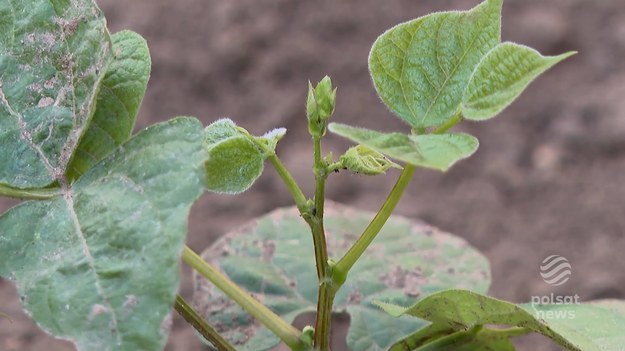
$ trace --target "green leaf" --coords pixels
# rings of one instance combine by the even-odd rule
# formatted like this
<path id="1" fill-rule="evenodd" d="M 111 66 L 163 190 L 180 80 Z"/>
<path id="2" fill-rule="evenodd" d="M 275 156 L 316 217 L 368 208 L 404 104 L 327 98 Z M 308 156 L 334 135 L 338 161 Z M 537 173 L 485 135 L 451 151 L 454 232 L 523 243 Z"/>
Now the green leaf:
<path id="1" fill-rule="evenodd" d="M 153 126 L 138 134 L 88 172 L 69 189 L 49 200 L 26 202 L 10 210 L 0 218 L 0 275 L 15 281 L 24 307 L 41 328 L 54 335 L 74 342 L 80 350 L 163 350 L 171 321 L 170 312 L 180 281 L 179 257 L 187 231 L 187 217 L 191 204 L 202 194 L 203 163 L 207 156 L 203 145 L 204 133 L 199 121 L 189 118 L 180 118 Z"/>
<path id="2" fill-rule="evenodd" d="M 465 290 L 452 289 L 433 294 L 406 309 L 395 304 L 377 303 L 388 313 L 397 317 L 408 315 L 427 320 L 440 327 L 462 330 L 482 325 L 501 325 L 522 327 L 543 334 L 569 350 L 586 351 L 600 351 L 615 350 L 625 344 L 625 301 L 611 301 L 588 304 L 565 304 L 545 305 L 533 304 L 517 305 Z"/>
<path id="3" fill-rule="evenodd" d="M 130 138 L 135 122 L 139 107 L 143 99 L 149 78 L 151 65 L 149 51 L 146 41 L 140 35 L 130 31 L 122 31 L 111 36 L 112 44 L 113 60 L 107 70 L 98 94 L 96 109 L 91 122 L 80 142 L 68 169 L 68 178 L 76 179 L 113 151 L 121 144 Z"/>
<path id="4" fill-rule="evenodd" d="M 440 351 L 515 351 L 516 349 L 510 339 L 501 335 L 495 330 L 487 329 L 483 329 L 476 334 L 473 338 L 463 341 L 456 345 L 452 345 L 449 347 L 441 349 Z"/>
<path id="5" fill-rule="evenodd" d="M 423 328 L 407 338 L 397 343 L 390 348 L 390 351 L 407 351 L 411 350 L 428 351 L 515 351 L 514 346 L 507 336 L 506 331 L 501 329 L 496 330 L 478 327 L 474 329 L 463 330 L 463 329 L 455 331 L 435 324 L 431 324 L 427 327 Z"/>
<path id="6" fill-rule="evenodd" d="M 357 145 L 349 149 L 340 157 L 340 161 L 343 167 L 353 172 L 368 175 L 375 175 L 384 173 L 391 168 L 401 168 L 401 167 L 388 159 L 382 154 L 363 145 Z"/>
<path id="7" fill-rule="evenodd" d="M 335 302 L 336 312 L 347 312 L 350 316 L 350 328 L 346 339 L 352 351 L 383 350 L 423 326 L 424 322 L 406 317 L 397 319 L 389 316 L 372 304 L 373 300 L 386 299 L 402 304 L 413 303 L 423 296 L 452 286 L 462 286 L 480 291 L 487 291 L 489 283 L 489 270 L 487 260 L 463 240 L 418 222 L 395 216 L 389 220 L 367 253 L 367 260 L 361 260 L 351 269 L 348 283 L 338 292 Z M 202 253 L 203 258 L 222 270 L 234 281 L 289 322 L 302 313 L 316 310 L 318 284 L 316 274 L 310 230 L 295 207 L 274 211 L 223 237 Z M 232 303 L 215 286 L 197 276 L 194 299 L 199 312 L 214 325 L 240 350 L 266 350 L 276 345 L 279 341 L 258 324 L 248 314 Z M 373 214 L 330 203 L 325 214 L 329 256 L 340 257 L 368 224 Z"/>
<path id="8" fill-rule="evenodd" d="M 0 95 L 0 183 L 17 188 L 29 188 L 44 187 L 62 178 L 80 138 L 90 121 L 96 96 L 110 57 L 110 41 L 103 15 L 92 0 L 32 0 L 28 1 L 4 1 L 0 7 Z"/>
<path id="9" fill-rule="evenodd" d="M 524 46 L 507 42 L 498 45 L 485 56 L 476 68 L 463 97 L 462 110 L 463 115 L 466 119 L 477 120 L 485 120 L 493 117 L 514 101 L 533 80 L 554 65 L 575 53 L 571 52 L 556 56 L 543 56 L 534 49 Z"/>
<path id="10" fill-rule="evenodd" d="M 458 161 L 470 156 L 477 150 L 479 143 L 477 139 L 470 135 L 461 133 L 447 134 L 409 135 L 401 133 L 384 133 L 337 123 L 331 123 L 328 128 L 332 132 L 384 154 L 388 157 L 414 165 L 429 168 L 445 171 Z"/>
<path id="11" fill-rule="evenodd" d="M 239 127 L 229 119 L 222 119 L 214 122 L 206 128 L 206 137 L 205 141 L 209 154 L 209 158 L 205 164 L 206 172 L 205 187 L 214 192 L 232 194 L 240 193 L 248 189 L 262 173 L 264 166 L 264 161 L 270 153 L 274 152 L 278 141 L 287 133 L 285 128 L 274 129 L 261 137 L 253 137 L 245 130 Z"/>
<path id="12" fill-rule="evenodd" d="M 605 351 L 620 350 L 625 344 L 625 300 L 603 300 L 580 304 L 561 304 L 551 305 L 523 304 L 522 307 L 538 319 L 543 321 L 556 335 L 544 334 L 561 345 L 573 350 L 593 351 L 598 350 Z M 560 341 L 560 336 L 568 342 Z M 573 345 L 568 347 L 567 343 Z"/>
<path id="13" fill-rule="evenodd" d="M 425 128 L 439 126 L 454 116 L 459 110 L 463 92 L 467 85 L 472 72 L 483 56 L 500 41 L 500 17 L 503 0 L 488 0 L 469 11 L 436 13 L 395 26 L 378 38 L 372 48 L 369 59 L 369 68 L 376 89 L 383 102 L 400 118 L 415 128 Z"/>

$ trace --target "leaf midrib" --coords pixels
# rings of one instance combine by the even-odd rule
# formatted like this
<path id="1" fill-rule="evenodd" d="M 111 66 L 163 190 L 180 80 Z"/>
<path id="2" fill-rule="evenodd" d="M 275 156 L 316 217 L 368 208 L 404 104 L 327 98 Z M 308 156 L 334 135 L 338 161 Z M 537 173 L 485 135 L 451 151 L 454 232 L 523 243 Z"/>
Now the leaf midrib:
<path id="1" fill-rule="evenodd" d="M 438 100 L 442 92 L 445 88 L 450 79 L 454 76 L 460 66 L 472 48 L 482 32 L 482 29 L 487 26 L 479 25 L 476 35 L 472 37 L 472 39 L 455 66 L 453 68 L 449 75 L 447 75 L 443 83 L 441 84 L 440 89 L 436 89 L 437 93 L 421 120 L 421 125 L 423 125 L 429 114 L 431 110 Z M 439 67 L 443 73 L 445 73 L 444 69 L 439 64 Z"/>
<path id="2" fill-rule="evenodd" d="M 87 260 L 90 269 L 94 275 L 96 289 L 102 301 L 110 312 L 113 324 L 112 331 L 114 331 L 117 343 L 121 345 L 121 335 L 118 328 L 119 321 L 115 310 L 103 288 L 101 281 L 95 266 L 95 261 L 90 249 L 85 235 L 81 227 L 74 205 L 74 200 L 72 190 L 68 188 L 63 188 L 63 197 L 67 206 L 68 212 L 77 237 L 78 237 L 83 253 Z"/>

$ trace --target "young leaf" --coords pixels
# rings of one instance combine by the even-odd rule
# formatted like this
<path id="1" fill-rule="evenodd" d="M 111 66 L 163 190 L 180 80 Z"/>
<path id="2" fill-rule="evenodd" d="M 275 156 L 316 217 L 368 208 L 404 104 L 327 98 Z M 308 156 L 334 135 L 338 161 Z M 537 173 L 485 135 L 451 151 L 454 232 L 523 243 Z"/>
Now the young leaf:
<path id="1" fill-rule="evenodd" d="M 363 145 L 357 145 L 347 150 L 344 154 L 340 156 L 340 162 L 345 168 L 353 172 L 368 175 L 375 175 L 384 173 L 391 168 L 401 168 L 401 167 L 388 159 L 382 154 Z"/>
<path id="2" fill-rule="evenodd" d="M 131 31 L 122 31 L 111 36 L 112 44 L 113 60 L 108 67 L 97 96 L 97 102 L 95 112 L 91 122 L 80 142 L 67 171 L 69 179 L 74 180 L 91 168 L 129 138 L 133 130 L 138 110 L 144 96 L 151 69 L 151 62 L 147 43 L 140 35 Z"/>
<path id="3" fill-rule="evenodd" d="M 454 163 L 471 155 L 477 150 L 479 143 L 475 137 L 463 133 L 451 134 L 409 135 L 401 133 L 384 133 L 337 123 L 331 123 L 328 128 L 332 132 L 384 154 L 388 157 L 408 163 L 413 165 L 445 171 L 451 167 Z"/>
<path id="4" fill-rule="evenodd" d="M 92 0 L 68 0 L 64 1 L 33 0 L 29 1 L 13 1 L 3 7 L 0 36 L 0 155 L 0 183 L 17 188 L 29 188 L 44 187 L 61 178 L 65 173 L 70 159 L 80 138 L 91 119 L 95 97 L 109 61 L 110 51 L 110 39 L 101 12 Z"/>
<path id="5" fill-rule="evenodd" d="M 240 136 L 229 138 L 209 148 L 209 158 L 205 164 L 206 172 L 206 186 L 209 190 L 220 193 L 235 194 L 240 193 L 248 189 L 262 173 L 264 166 L 264 158 L 262 153 L 251 140 L 245 137 Z"/>
<path id="6" fill-rule="evenodd" d="M 502 325 L 523 327 L 542 334 L 550 338 L 560 345 L 570 350 L 581 351 L 592 351 L 613 350 L 625 344 L 625 301 L 612 301 L 584 304 L 533 305 L 534 304 L 517 305 L 465 290 L 452 289 L 433 294 L 427 297 L 408 308 L 382 303 L 377 304 L 387 312 L 396 317 L 409 315 L 430 321 L 435 325 L 458 330 L 466 329 L 481 325 Z M 591 324 L 594 328 L 587 328 Z"/>
<path id="7" fill-rule="evenodd" d="M 348 345 L 352 351 L 369 351 L 385 349 L 424 325 L 423 321 L 390 317 L 371 303 L 376 299 L 388 299 L 398 303 L 412 303 L 422 296 L 445 288 L 459 285 L 480 291 L 487 291 L 489 283 L 489 270 L 487 260 L 463 240 L 418 222 L 395 216 L 391 217 L 368 252 L 369 259 L 360 261 L 350 271 L 349 283 L 339 291 L 335 301 L 336 311 L 346 311 L 350 316 L 350 328 L 348 334 Z M 278 209 L 223 237 L 201 254 L 203 258 L 218 267 L 232 279 L 289 322 L 302 313 L 316 310 L 318 284 L 313 257 L 309 254 L 313 249 L 309 228 L 295 207 L 286 209 Z M 209 319 L 239 350 L 266 350 L 276 345 L 279 341 L 241 309 L 227 300 L 221 292 L 207 281 L 197 275 L 194 301 L 205 318 Z M 329 255 L 338 258 L 355 239 L 354 235 L 366 227 L 373 214 L 329 203 L 325 213 Z"/>
<path id="8" fill-rule="evenodd" d="M 372 48 L 369 58 L 369 68 L 376 89 L 383 102 L 400 118 L 415 128 L 426 128 L 440 125 L 451 118 L 458 112 L 464 90 L 475 67 L 484 55 L 500 42 L 500 15 L 503 0 L 488 0 L 469 11 L 436 13 L 395 26 L 378 38 Z"/>
<path id="9" fill-rule="evenodd" d="M 205 162 L 206 174 L 205 186 L 208 190 L 220 193 L 235 194 L 240 193 L 248 189 L 262 173 L 264 166 L 264 161 L 269 153 L 273 153 L 278 141 L 286 134 L 286 129 L 282 128 L 276 129 L 267 133 L 261 137 L 253 137 L 246 131 L 239 127 L 229 119 L 220 119 L 207 127 L 205 141 L 209 154 L 209 159 Z"/>
<path id="10" fill-rule="evenodd" d="M 507 42 L 498 45 L 485 56 L 474 71 L 463 97 L 462 110 L 463 115 L 466 119 L 477 120 L 484 120 L 494 117 L 517 98 L 522 92 L 534 79 L 557 63 L 574 54 L 574 51 L 557 56 L 543 56 L 535 50 L 525 46 Z"/>
<path id="11" fill-rule="evenodd" d="M 199 121 L 189 118 L 180 118 L 148 128 L 132 138 L 114 153 L 94 167 L 72 186 L 50 200 L 26 202 L 10 210 L 0 218 L 0 275 L 15 281 L 24 307 L 41 328 L 56 336 L 71 340 L 81 350 L 162 350 L 168 335 L 171 309 L 179 284 L 179 256 L 185 241 L 188 211 L 191 205 L 202 193 L 203 163 L 207 156 L 203 144 L 203 129 Z"/>

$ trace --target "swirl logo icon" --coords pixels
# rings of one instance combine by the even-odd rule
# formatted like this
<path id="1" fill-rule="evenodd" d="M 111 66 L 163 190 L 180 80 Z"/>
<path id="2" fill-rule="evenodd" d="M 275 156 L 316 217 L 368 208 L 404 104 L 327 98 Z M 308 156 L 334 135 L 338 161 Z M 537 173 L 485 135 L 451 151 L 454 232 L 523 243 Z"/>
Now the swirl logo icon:
<path id="1" fill-rule="evenodd" d="M 564 257 L 557 255 L 552 255 L 545 258 L 542 262 L 540 268 L 540 272 L 541 276 L 546 283 L 555 286 L 559 286 L 565 284 L 569 280 L 572 273 L 570 264 L 568 260 Z"/>

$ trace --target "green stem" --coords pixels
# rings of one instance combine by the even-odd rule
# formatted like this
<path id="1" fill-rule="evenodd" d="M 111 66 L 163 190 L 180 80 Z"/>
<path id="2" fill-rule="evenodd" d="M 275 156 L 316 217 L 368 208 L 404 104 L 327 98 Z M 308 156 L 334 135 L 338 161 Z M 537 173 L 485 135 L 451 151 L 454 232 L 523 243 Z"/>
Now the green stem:
<path id="1" fill-rule="evenodd" d="M 431 134 L 441 134 L 445 132 L 450 129 L 463 120 L 463 117 L 461 112 L 459 112 L 451 118 L 442 125 L 435 129 Z"/>
<path id="2" fill-rule="evenodd" d="M 287 187 L 293 198 L 298 209 L 302 212 L 306 211 L 307 205 L 307 199 L 297 183 L 281 161 L 274 153 L 267 157 Z"/>
<path id="3" fill-rule="evenodd" d="M 318 278 L 321 283 L 327 276 L 327 266 L 328 262 L 327 247 L 323 220 L 324 218 L 325 190 L 325 182 L 327 177 L 326 166 L 321 155 L 321 137 L 313 137 L 314 147 L 314 164 L 313 169 L 315 176 L 315 185 L 314 208 L 311 219 L 311 226 L 314 244 Z"/>
<path id="4" fill-rule="evenodd" d="M 315 184 L 314 211 L 308 222 L 310 226 L 313 237 L 315 256 L 319 285 L 317 307 L 317 314 L 314 339 L 314 346 L 321 351 L 326 351 L 330 349 L 330 333 L 332 310 L 334 298 L 334 292 L 331 279 L 328 275 L 328 262 L 327 245 L 325 236 L 324 221 L 325 189 L 325 183 L 328 174 L 326 169 L 326 165 L 322 158 L 321 141 L 321 136 L 313 136 L 314 152 L 314 161 L 313 170 L 315 177 Z"/>
<path id="5" fill-rule="evenodd" d="M 328 174 L 339 171 L 341 169 L 345 169 L 345 167 L 341 161 L 338 161 L 328 165 L 326 168 L 326 173 Z"/>
<path id="6" fill-rule="evenodd" d="M 233 282 L 205 261 L 188 247 L 185 246 L 182 253 L 183 260 L 200 274 L 210 281 L 229 297 L 271 331 L 293 350 L 305 350 L 309 348 L 301 339 L 302 333 L 294 327 L 287 323 L 264 305 L 255 299 Z"/>
<path id="7" fill-rule="evenodd" d="M 1 185 L 0 186 L 0 196 L 26 200 L 44 200 L 49 199 L 53 197 L 59 193 L 59 188 L 43 189 L 18 189 Z"/>
<path id="8" fill-rule="evenodd" d="M 359 238 L 338 262 L 333 270 L 333 279 L 338 286 L 344 283 L 349 271 L 373 241 L 392 213 L 402 196 L 409 183 L 416 169 L 415 165 L 406 164 L 400 176 L 386 200 L 378 212 Z"/>
<path id="9" fill-rule="evenodd" d="M 207 340 L 219 351 L 236 351 L 236 349 L 231 345 L 196 312 L 180 295 L 176 295 L 175 310 Z"/>

